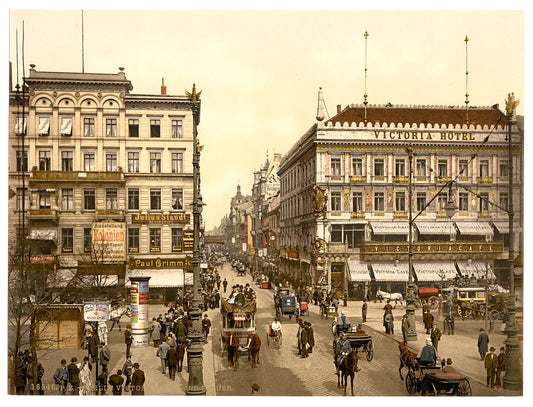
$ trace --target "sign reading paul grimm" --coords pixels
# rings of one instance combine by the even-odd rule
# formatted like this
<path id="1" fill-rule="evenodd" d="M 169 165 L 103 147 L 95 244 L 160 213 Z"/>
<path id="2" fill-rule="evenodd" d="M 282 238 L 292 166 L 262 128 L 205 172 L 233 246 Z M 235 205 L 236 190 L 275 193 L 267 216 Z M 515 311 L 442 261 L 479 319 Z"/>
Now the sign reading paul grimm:
<path id="1" fill-rule="evenodd" d="M 174 214 L 133 214 L 131 218 L 133 224 L 161 225 L 166 224 L 186 224 L 190 223 L 190 214 L 184 213 L 178 213 Z"/>
<path id="2" fill-rule="evenodd" d="M 115 222 L 94 222 L 92 225 L 91 258 L 93 263 L 102 264 L 109 263 L 124 262 L 126 259 L 126 248 L 125 244 L 126 228 L 125 223 Z"/>
<path id="3" fill-rule="evenodd" d="M 192 269 L 192 257 L 186 257 L 184 258 L 174 258 L 170 259 L 160 258 L 130 258 L 129 263 L 129 270 L 138 269 Z"/>

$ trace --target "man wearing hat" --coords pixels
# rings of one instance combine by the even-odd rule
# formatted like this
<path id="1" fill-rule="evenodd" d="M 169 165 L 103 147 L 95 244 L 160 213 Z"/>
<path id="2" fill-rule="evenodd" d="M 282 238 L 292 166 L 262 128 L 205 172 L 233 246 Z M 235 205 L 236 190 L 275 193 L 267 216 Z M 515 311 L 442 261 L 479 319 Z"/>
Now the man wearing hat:
<path id="1" fill-rule="evenodd" d="M 340 363 L 343 357 L 347 355 L 351 352 L 351 346 L 350 342 L 346 339 L 346 335 L 343 331 L 340 334 L 340 339 L 338 343 L 337 344 L 337 353 L 336 366 L 340 366 Z"/>
<path id="2" fill-rule="evenodd" d="M 177 338 L 178 342 L 179 343 L 183 343 L 186 341 L 187 333 L 187 328 L 183 321 L 183 316 L 180 315 L 177 320 L 177 322 L 174 327 L 174 333 Z"/>
<path id="3" fill-rule="evenodd" d="M 132 396 L 135 395 L 144 395 L 144 389 L 145 377 L 144 373 L 140 368 L 140 367 L 139 363 L 134 363 L 133 365 L 134 371 L 132 376 L 131 387 L 131 392 Z"/>
<path id="4" fill-rule="evenodd" d="M 349 321 L 345 314 L 345 312 L 343 309 L 341 312 L 341 316 L 337 323 L 337 332 L 348 332 L 351 326 Z"/>
<path id="5" fill-rule="evenodd" d="M 437 357 L 435 348 L 433 346 L 430 338 L 426 338 L 426 344 L 422 349 L 419 357 L 419 361 L 421 365 L 426 365 L 426 366 L 435 364 Z"/>
<path id="6" fill-rule="evenodd" d="M 207 338 L 210 330 L 211 324 L 211 322 L 208 317 L 208 314 L 205 314 L 203 319 L 202 322 L 202 331 L 204 338 L 204 343 L 207 343 Z"/>
<path id="7" fill-rule="evenodd" d="M 496 387 L 501 387 L 501 371 L 505 371 L 506 363 L 506 358 L 505 347 L 502 346 L 500 349 L 500 353 L 498 355 L 498 366 L 496 372 L 495 388 Z"/>
<path id="8" fill-rule="evenodd" d="M 496 372 L 498 365 L 498 358 L 493 351 L 497 350 L 491 345 L 489 352 L 485 357 L 485 367 L 487 371 L 487 387 L 494 388 L 494 384 Z"/>
<path id="9" fill-rule="evenodd" d="M 445 361 L 445 365 L 443 368 L 443 373 L 459 373 L 455 368 L 451 366 L 453 361 L 451 360 L 453 359 L 449 358 Z"/>
<path id="10" fill-rule="evenodd" d="M 72 387 L 72 395 L 79 395 L 79 390 L 80 380 L 79 375 L 80 371 L 79 368 L 79 364 L 76 363 L 78 358 L 74 357 L 71 360 L 71 364 L 67 367 L 69 381 Z"/>

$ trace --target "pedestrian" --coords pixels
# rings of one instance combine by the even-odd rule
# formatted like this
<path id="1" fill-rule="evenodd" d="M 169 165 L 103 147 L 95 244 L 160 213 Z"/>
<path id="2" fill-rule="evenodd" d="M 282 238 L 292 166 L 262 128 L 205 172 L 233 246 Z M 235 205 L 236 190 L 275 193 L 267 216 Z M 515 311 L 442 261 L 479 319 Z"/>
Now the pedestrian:
<path id="1" fill-rule="evenodd" d="M 99 360 L 101 367 L 102 365 L 102 370 L 105 369 L 107 370 L 107 367 L 109 363 L 111 357 L 111 353 L 109 348 L 106 343 L 102 348 L 99 355 Z"/>
<path id="2" fill-rule="evenodd" d="M 430 337 L 432 342 L 432 344 L 436 351 L 438 351 L 438 344 L 442 336 L 442 334 L 440 330 L 437 326 L 434 326 L 434 327 L 431 331 Z"/>
<path id="3" fill-rule="evenodd" d="M 87 349 L 89 341 L 89 340 L 93 335 L 93 329 L 91 324 L 90 323 L 86 323 L 84 327 L 84 337 L 85 339 L 82 345 L 83 350 L 84 349 Z"/>
<path id="4" fill-rule="evenodd" d="M 303 324 L 305 325 L 305 329 L 308 331 L 307 336 L 307 344 L 309 345 L 308 349 L 308 353 L 312 353 L 312 350 L 315 345 L 314 336 L 314 331 L 311 323 L 307 321 Z"/>
<path id="5" fill-rule="evenodd" d="M 204 338 L 204 343 L 207 343 L 207 338 L 210 331 L 211 323 L 211 322 L 208 317 L 208 314 L 205 314 L 203 319 L 202 322 L 202 331 Z"/>
<path id="6" fill-rule="evenodd" d="M 496 371 L 495 387 L 501 387 L 502 383 L 501 382 L 501 371 L 505 371 L 506 365 L 506 358 L 505 347 L 500 347 L 500 352 L 498 356 L 498 365 Z"/>
<path id="7" fill-rule="evenodd" d="M 451 294 L 450 293 L 447 297 L 446 302 L 447 310 L 447 314 L 450 315 L 451 315 L 452 308 L 453 302 L 453 298 Z"/>
<path id="8" fill-rule="evenodd" d="M 386 328 L 386 333 L 389 334 L 394 334 L 394 318 L 392 313 L 385 313 L 384 320 L 385 318 Z"/>
<path id="9" fill-rule="evenodd" d="M 227 289 L 228 283 L 226 279 L 225 277 L 222 283 L 224 292 L 225 294 Z"/>
<path id="10" fill-rule="evenodd" d="M 402 331 L 402 335 L 404 344 L 407 344 L 407 338 L 410 326 L 410 323 L 408 319 L 408 315 L 406 312 L 402 317 L 401 327 Z"/>
<path id="11" fill-rule="evenodd" d="M 124 378 L 122 376 L 122 372 L 119 368 L 119 370 L 117 370 L 116 374 L 110 376 L 108 382 L 112 387 L 112 394 L 115 395 L 121 395 L 122 393 L 122 386 L 124 382 Z"/>
<path id="12" fill-rule="evenodd" d="M 156 317 L 152 318 L 152 322 L 149 328 L 151 338 L 153 342 L 153 346 L 157 348 L 158 347 L 160 346 L 161 334 L 161 324 L 157 321 Z"/>
<path id="13" fill-rule="evenodd" d="M 19 352 L 17 357 L 18 359 L 15 365 L 15 375 L 14 382 L 16 389 L 16 395 L 24 395 L 27 381 L 26 370 L 26 364 L 24 360 L 24 356 L 23 352 Z"/>
<path id="14" fill-rule="evenodd" d="M 386 313 L 392 313 L 393 308 L 391 304 L 390 305 L 390 300 L 387 300 L 387 302 L 383 309 L 385 312 Z"/>
<path id="15" fill-rule="evenodd" d="M 131 381 L 133 366 L 131 359 L 131 355 L 127 355 L 122 369 L 123 374 L 126 376 L 126 382 L 124 386 L 124 391 L 129 391 L 129 386 L 131 382 Z"/>
<path id="16" fill-rule="evenodd" d="M 125 331 L 124 335 L 125 339 L 126 349 L 126 355 L 130 355 L 130 351 L 132 343 L 132 336 L 131 329 L 131 325 L 127 325 Z"/>
<path id="17" fill-rule="evenodd" d="M 426 366 L 430 365 L 434 365 L 437 359 L 436 351 L 432 344 L 430 337 L 426 338 L 426 345 L 423 347 L 419 356 L 419 361 L 421 365 Z"/>
<path id="18" fill-rule="evenodd" d="M 96 360 L 98 352 L 98 343 L 99 339 L 98 334 L 97 332 L 93 332 L 93 334 L 89 340 L 88 345 L 88 352 L 90 357 L 90 361 L 93 362 Z"/>
<path id="19" fill-rule="evenodd" d="M 183 317 L 179 316 L 175 325 L 174 329 L 174 333 L 177 338 L 178 343 L 184 343 L 186 340 L 187 334 L 187 330 L 186 326 L 183 321 Z"/>
<path id="20" fill-rule="evenodd" d="M 77 363 L 77 358 L 73 357 L 67 369 L 68 370 L 68 374 L 70 385 L 71 383 L 72 390 L 71 394 L 74 395 L 79 395 L 80 377 L 79 378 L 80 372 L 80 365 L 81 364 Z"/>
<path id="21" fill-rule="evenodd" d="M 343 294 L 342 298 L 343 300 L 343 306 L 346 307 L 347 307 L 348 293 L 346 290 Z"/>
<path id="22" fill-rule="evenodd" d="M 365 299 L 363 299 L 362 310 L 362 322 L 365 323 L 366 321 L 367 315 L 367 311 L 368 307 L 367 303 Z"/>
<path id="23" fill-rule="evenodd" d="M 99 374 L 97 379 L 98 383 L 98 388 L 99 392 L 97 392 L 101 395 L 105 395 L 107 391 L 107 387 L 108 373 L 107 366 L 105 366 L 104 368 L 103 366 L 101 373 Z"/>
<path id="24" fill-rule="evenodd" d="M 426 330 L 426 334 L 430 334 L 430 332 L 433 326 L 434 321 L 434 317 L 432 313 L 428 310 L 428 311 L 424 313 L 423 318 L 424 325 Z"/>
<path id="25" fill-rule="evenodd" d="M 445 321 L 445 333 L 447 330 L 447 334 L 455 335 L 454 334 L 454 318 L 451 313 L 447 315 Z"/>
<path id="26" fill-rule="evenodd" d="M 93 388 L 90 363 L 89 361 L 89 357 L 84 357 L 83 364 L 80 370 L 79 376 L 80 380 L 80 384 L 79 395 L 90 395 L 90 393 Z"/>
<path id="27" fill-rule="evenodd" d="M 167 353 L 170 348 L 170 346 L 167 341 L 163 341 L 159 346 L 156 355 L 160 358 L 162 374 L 166 374 L 166 366 L 167 362 L 166 361 L 167 357 Z"/>
<path id="28" fill-rule="evenodd" d="M 100 346 L 108 344 L 107 343 L 107 335 L 108 329 L 106 323 L 102 321 L 99 321 L 98 324 L 98 333 Z"/>
<path id="29" fill-rule="evenodd" d="M 30 386 L 29 394 L 33 396 L 36 388 L 39 395 L 44 395 L 44 388 L 42 384 L 42 378 L 44 374 L 44 368 L 40 362 L 37 362 L 37 370 L 38 374 L 36 382 L 34 384 L 33 375 L 33 357 L 29 356 L 27 360 L 26 369 L 26 374 L 28 382 Z"/>
<path id="30" fill-rule="evenodd" d="M 167 352 L 166 360 L 169 371 L 169 379 L 174 380 L 175 380 L 175 376 L 177 368 L 178 362 L 178 352 L 176 348 L 170 348 Z"/>
<path id="31" fill-rule="evenodd" d="M 64 358 L 61 361 L 61 366 L 57 368 L 55 372 L 53 377 L 55 382 L 58 387 L 59 392 L 60 390 L 61 395 L 66 395 L 67 387 L 69 379 L 68 371 L 67 366 L 67 362 Z"/>
<path id="32" fill-rule="evenodd" d="M 144 395 L 144 388 L 145 378 L 144 371 L 140 370 L 140 366 L 137 362 L 133 364 L 134 371 L 132 376 L 131 385 L 131 392 L 132 396 L 135 395 Z"/>
<path id="33" fill-rule="evenodd" d="M 495 383 L 494 384 L 496 373 L 498 366 L 498 357 L 494 354 L 495 348 L 491 345 L 489 353 L 485 357 L 485 368 L 487 371 L 487 386 L 493 388 Z"/>
<path id="34" fill-rule="evenodd" d="M 488 351 L 489 337 L 485 332 L 483 328 L 480 328 L 480 333 L 478 337 L 478 350 L 482 361 L 483 360 L 484 360 Z"/>

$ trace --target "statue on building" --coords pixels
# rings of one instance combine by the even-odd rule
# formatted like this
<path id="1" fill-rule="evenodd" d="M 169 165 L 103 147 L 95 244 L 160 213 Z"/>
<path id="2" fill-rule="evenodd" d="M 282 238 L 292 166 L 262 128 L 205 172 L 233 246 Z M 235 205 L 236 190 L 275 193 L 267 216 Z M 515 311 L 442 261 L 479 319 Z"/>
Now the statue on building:
<path id="1" fill-rule="evenodd" d="M 316 184 L 313 189 L 313 213 L 315 218 L 323 216 L 325 208 L 325 203 L 327 198 L 326 189 Z"/>

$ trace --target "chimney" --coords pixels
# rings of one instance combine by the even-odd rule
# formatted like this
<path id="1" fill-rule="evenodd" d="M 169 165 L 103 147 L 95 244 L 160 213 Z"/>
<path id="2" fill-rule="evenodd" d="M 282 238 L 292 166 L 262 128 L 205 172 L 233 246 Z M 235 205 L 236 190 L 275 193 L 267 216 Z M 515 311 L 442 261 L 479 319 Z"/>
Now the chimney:
<path id="1" fill-rule="evenodd" d="M 161 95 L 166 95 L 167 92 L 165 91 L 167 90 L 165 85 L 164 84 L 164 78 L 162 78 L 161 93 Z"/>
<path id="2" fill-rule="evenodd" d="M 341 104 L 337 105 L 337 114 L 340 114 L 341 112 L 341 105 L 339 105 Z"/>

